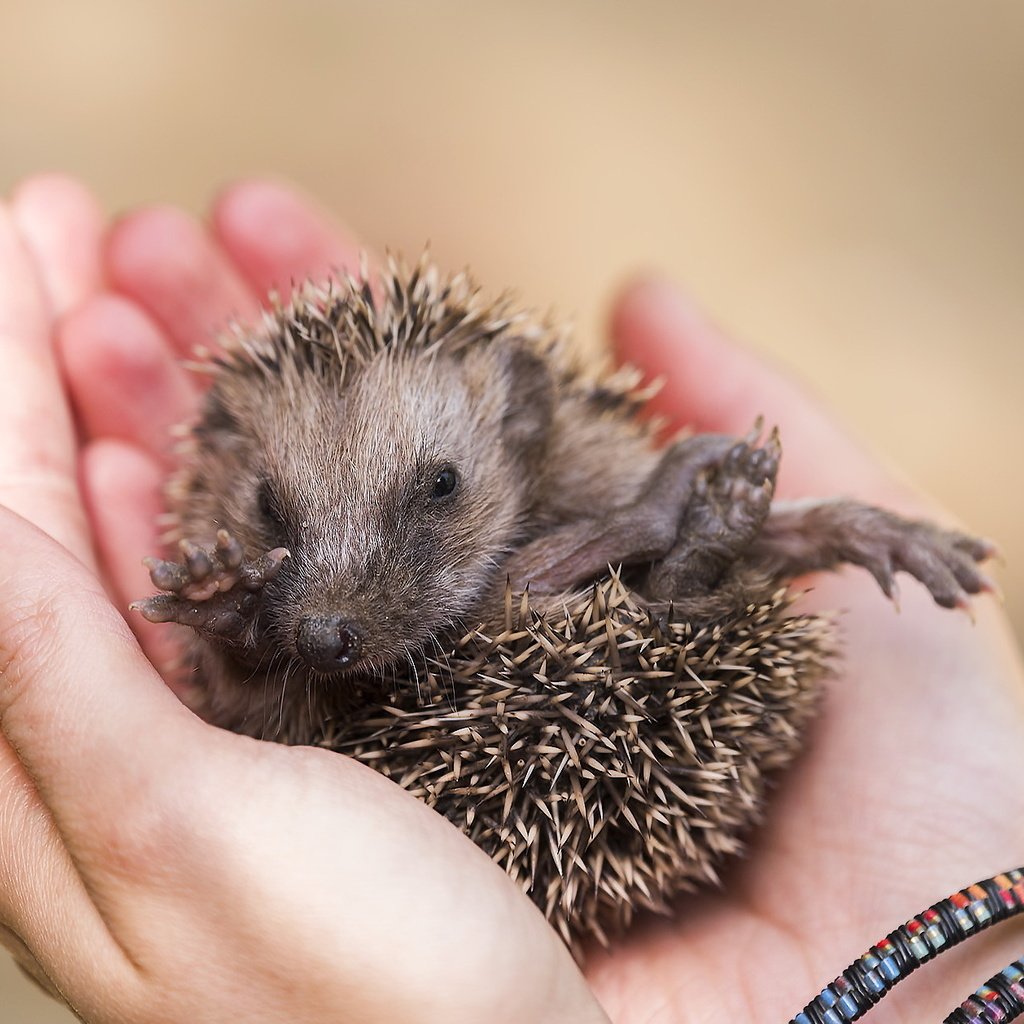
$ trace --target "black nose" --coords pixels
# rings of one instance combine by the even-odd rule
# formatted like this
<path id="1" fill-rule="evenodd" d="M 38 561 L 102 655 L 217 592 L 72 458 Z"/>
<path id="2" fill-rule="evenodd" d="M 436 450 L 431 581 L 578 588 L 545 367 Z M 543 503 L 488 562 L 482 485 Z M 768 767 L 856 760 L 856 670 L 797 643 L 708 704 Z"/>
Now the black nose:
<path id="1" fill-rule="evenodd" d="M 345 620 L 338 616 L 308 616 L 299 621 L 296 643 L 299 654 L 312 668 L 325 673 L 340 671 L 356 662 L 361 651 L 361 635 L 354 623 Z"/>

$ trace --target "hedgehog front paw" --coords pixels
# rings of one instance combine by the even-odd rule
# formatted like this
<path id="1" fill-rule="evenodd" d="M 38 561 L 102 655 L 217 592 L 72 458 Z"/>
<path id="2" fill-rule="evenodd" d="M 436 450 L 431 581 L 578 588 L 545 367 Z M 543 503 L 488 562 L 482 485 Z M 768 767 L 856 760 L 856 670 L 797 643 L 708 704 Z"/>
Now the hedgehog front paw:
<path id="1" fill-rule="evenodd" d="M 130 608 L 141 613 L 148 621 L 156 623 L 178 623 L 227 641 L 241 641 L 252 624 L 258 602 L 258 596 L 264 585 L 276 575 L 289 552 L 284 548 L 276 548 L 249 562 L 244 561 L 242 547 L 226 530 L 219 530 L 214 549 L 205 549 L 186 540 L 180 542 L 181 561 L 173 562 L 151 557 L 145 560 L 153 584 L 164 593 L 133 603 Z"/>

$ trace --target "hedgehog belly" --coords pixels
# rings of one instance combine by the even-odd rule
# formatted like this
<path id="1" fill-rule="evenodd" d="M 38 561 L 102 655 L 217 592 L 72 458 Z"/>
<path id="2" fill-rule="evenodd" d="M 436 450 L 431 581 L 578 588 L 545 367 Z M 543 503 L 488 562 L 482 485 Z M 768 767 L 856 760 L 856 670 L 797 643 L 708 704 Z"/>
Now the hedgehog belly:
<path id="1" fill-rule="evenodd" d="M 383 705 L 380 691 L 342 721 L 329 722 L 322 743 L 372 766 L 444 815 L 492 857 L 527 892 L 574 950 L 587 935 L 603 940 L 627 925 L 639 908 L 666 912 L 670 898 L 700 882 L 714 882 L 719 861 L 742 848 L 744 834 L 761 816 L 768 774 L 792 760 L 828 666 L 832 639 L 827 620 L 794 613 L 785 590 L 771 592 L 711 626 L 653 619 L 617 576 L 608 576 L 588 591 L 568 598 L 561 612 L 539 615 L 524 601 L 499 633 L 476 631 L 461 640 L 450 657 L 424 665 L 417 685 L 400 685 Z"/>

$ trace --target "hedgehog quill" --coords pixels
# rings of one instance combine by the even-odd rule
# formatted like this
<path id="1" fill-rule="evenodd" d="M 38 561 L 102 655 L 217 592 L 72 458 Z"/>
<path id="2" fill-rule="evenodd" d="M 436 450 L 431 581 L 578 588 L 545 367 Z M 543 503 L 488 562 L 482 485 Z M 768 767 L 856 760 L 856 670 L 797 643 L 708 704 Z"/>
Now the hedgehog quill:
<path id="1" fill-rule="evenodd" d="M 577 364 L 562 333 L 501 301 L 487 303 L 467 274 L 444 278 L 424 260 L 411 273 L 392 263 L 375 287 L 350 277 L 302 289 L 251 330 L 241 330 L 201 368 L 212 381 L 167 495 L 180 551 L 178 560 L 147 560 L 157 595 L 133 605 L 149 620 L 190 626 L 185 656 L 203 716 L 222 727 L 281 742 L 323 744 L 369 764 L 446 816 L 507 870 L 576 949 L 587 935 L 604 940 L 642 908 L 665 911 L 675 894 L 709 881 L 763 812 L 767 778 L 794 757 L 833 654 L 828 620 L 796 613 L 786 584 L 799 575 L 851 563 L 866 568 L 890 597 L 898 570 L 916 577 L 945 608 L 993 586 L 978 566 L 995 550 L 985 541 L 839 497 L 788 503 L 772 500 L 782 444 L 758 422 L 744 439 L 699 433 L 660 447 L 640 413 L 645 397 L 631 372 L 590 374 Z"/>

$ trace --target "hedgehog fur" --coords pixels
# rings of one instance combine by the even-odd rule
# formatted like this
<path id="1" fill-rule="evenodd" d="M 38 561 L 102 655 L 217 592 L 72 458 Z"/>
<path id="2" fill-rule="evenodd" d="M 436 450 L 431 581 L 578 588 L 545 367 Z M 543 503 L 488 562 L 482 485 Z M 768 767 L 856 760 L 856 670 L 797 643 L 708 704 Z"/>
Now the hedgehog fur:
<path id="1" fill-rule="evenodd" d="M 703 625 L 653 618 L 615 572 L 567 600 L 559 613 L 539 614 L 521 594 L 500 631 L 475 630 L 459 640 L 452 652 L 423 663 L 415 679 L 405 677 L 383 701 L 379 688 L 346 716 L 327 722 L 321 742 L 380 771 L 446 817 L 494 859 L 535 902 L 577 954 L 582 935 L 604 941 L 627 926 L 639 909 L 668 912 L 673 896 L 698 884 L 716 884 L 721 860 L 742 851 L 742 838 L 762 816 L 768 778 L 798 753 L 803 727 L 814 710 L 831 654 L 831 623 L 822 616 L 794 614 L 786 590 L 767 591 L 715 623 Z"/>
<path id="2" fill-rule="evenodd" d="M 942 605 L 953 606 L 991 585 L 976 565 L 994 552 L 987 542 L 850 501 L 773 502 L 779 438 L 695 436 L 657 446 L 653 423 L 638 416 L 646 397 L 634 372 L 585 371 L 574 359 L 563 333 L 516 310 L 508 298 L 486 302 L 466 273 L 443 279 L 425 259 L 409 273 L 392 262 L 376 285 L 351 277 L 301 289 L 193 364 L 211 383 L 167 494 L 178 559 L 148 561 L 159 594 L 135 605 L 148 619 L 191 627 L 183 661 L 194 685 L 196 711 L 215 724 L 268 739 L 325 745 L 368 764 L 437 810 L 496 860 L 577 950 L 588 935 L 605 941 L 643 909 L 665 911 L 679 892 L 715 879 L 763 813 L 768 778 L 794 758 L 830 662 L 831 623 L 796 611 L 786 584 L 801 574 L 852 562 L 868 569 L 889 595 L 896 570 L 912 572 Z"/>

